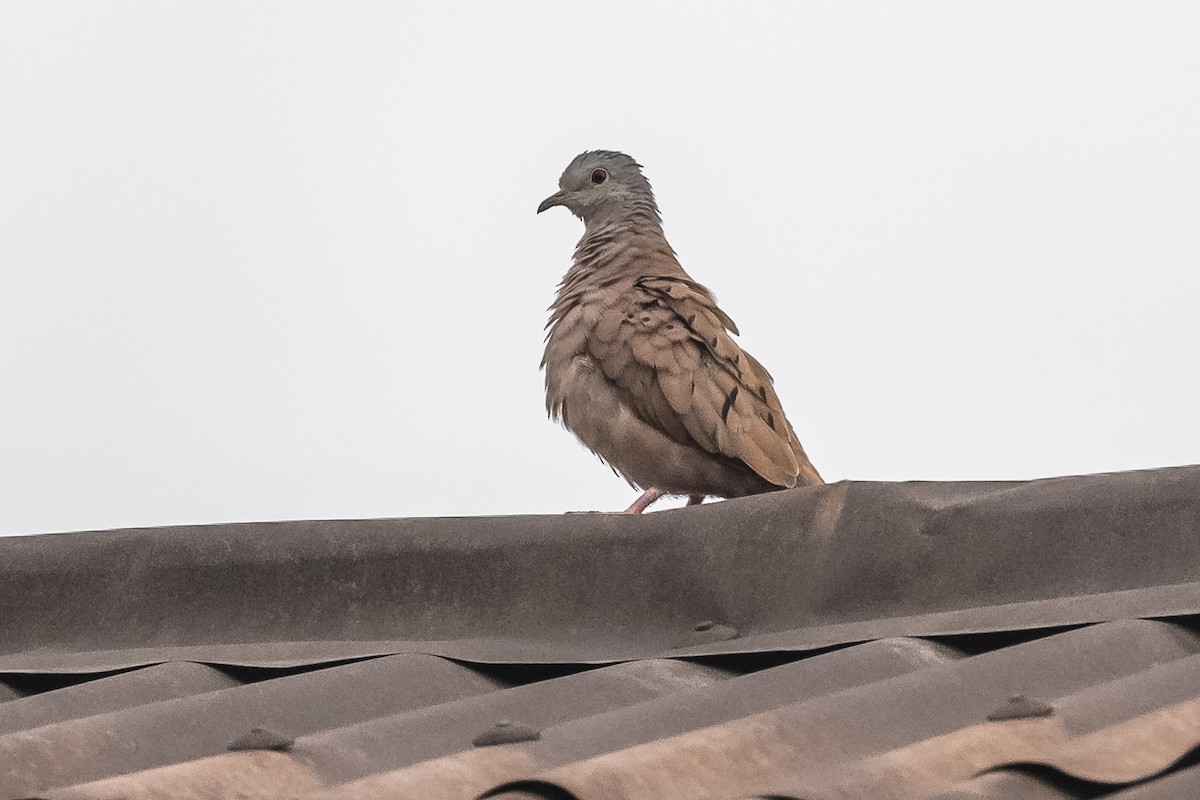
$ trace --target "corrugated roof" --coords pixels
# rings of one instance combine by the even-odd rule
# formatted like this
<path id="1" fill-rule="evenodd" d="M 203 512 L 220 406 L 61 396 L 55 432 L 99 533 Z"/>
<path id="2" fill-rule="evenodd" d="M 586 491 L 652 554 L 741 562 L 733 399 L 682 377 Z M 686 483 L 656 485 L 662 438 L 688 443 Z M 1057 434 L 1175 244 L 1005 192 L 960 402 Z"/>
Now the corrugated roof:
<path id="1" fill-rule="evenodd" d="M 0 797 L 95 798 L 655 798 L 1125 798 L 1200 797 L 1200 635 L 1200 466 L 1016 483 L 843 483 L 631 518 L 615 515 L 278 523 L 130 530 L 0 540 Z"/>

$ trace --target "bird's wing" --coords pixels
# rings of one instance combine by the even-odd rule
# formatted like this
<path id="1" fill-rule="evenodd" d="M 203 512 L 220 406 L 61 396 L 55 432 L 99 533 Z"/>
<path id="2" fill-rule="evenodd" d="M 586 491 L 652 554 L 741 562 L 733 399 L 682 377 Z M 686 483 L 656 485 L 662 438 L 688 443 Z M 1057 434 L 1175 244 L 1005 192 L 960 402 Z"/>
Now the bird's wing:
<path id="1" fill-rule="evenodd" d="M 735 343 L 729 333 L 738 333 L 733 321 L 720 310 L 706 288 L 684 277 L 643 277 L 604 311 L 588 339 L 589 354 L 637 414 L 679 442 L 742 461 L 768 482 L 785 487 L 795 486 L 799 475 L 811 469 L 786 418 L 767 371 Z"/>

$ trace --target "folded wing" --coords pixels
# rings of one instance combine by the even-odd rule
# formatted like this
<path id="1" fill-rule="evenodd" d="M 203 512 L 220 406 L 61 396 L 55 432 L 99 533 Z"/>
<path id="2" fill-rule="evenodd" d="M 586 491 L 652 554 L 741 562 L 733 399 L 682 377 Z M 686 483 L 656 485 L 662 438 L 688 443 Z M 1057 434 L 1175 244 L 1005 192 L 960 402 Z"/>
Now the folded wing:
<path id="1" fill-rule="evenodd" d="M 641 277 L 618 301 L 606 309 L 588 338 L 589 353 L 609 379 L 619 388 L 626 403 L 641 417 L 681 443 L 690 444 L 742 462 L 768 482 L 784 487 L 821 482 L 792 431 L 766 370 L 731 338 L 737 327 L 718 307 L 706 288 L 684 277 Z"/>

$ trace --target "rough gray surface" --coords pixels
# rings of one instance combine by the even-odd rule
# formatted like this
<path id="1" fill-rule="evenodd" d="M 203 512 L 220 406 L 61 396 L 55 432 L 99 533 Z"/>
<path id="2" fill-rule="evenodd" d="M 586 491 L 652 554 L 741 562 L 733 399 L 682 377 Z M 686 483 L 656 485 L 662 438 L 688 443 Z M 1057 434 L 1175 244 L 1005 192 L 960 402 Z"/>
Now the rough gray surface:
<path id="1" fill-rule="evenodd" d="M 849 483 L 807 488 L 636 518 L 611 515 L 280 523 L 114 531 L 0 540 L 0 680 L 14 689 L 0 696 L 0 797 L 109 798 L 470 798 L 480 796 L 566 798 L 924 798 L 1145 796 L 1153 784 L 1187 797 L 1200 727 L 1200 468 L 1187 467 L 1016 483 Z M 287 751 L 226 749 L 258 727 L 290 741 Z M 1018 694 L 1037 701 L 1038 715 L 997 715 Z M 524 735 L 485 748 L 472 745 L 490 731 L 513 729 Z"/>

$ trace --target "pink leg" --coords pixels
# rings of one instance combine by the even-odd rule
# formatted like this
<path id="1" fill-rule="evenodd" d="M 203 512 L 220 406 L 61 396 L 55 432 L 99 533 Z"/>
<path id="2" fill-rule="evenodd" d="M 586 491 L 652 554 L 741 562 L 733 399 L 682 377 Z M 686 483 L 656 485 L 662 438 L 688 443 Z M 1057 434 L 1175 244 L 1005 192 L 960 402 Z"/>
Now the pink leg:
<path id="1" fill-rule="evenodd" d="M 653 487 L 645 490 L 641 496 L 627 509 L 621 513 L 628 514 L 641 514 L 652 504 L 664 494 L 663 490 Z"/>
<path id="2" fill-rule="evenodd" d="M 705 495 L 699 494 L 690 494 L 687 503 L 688 507 L 689 506 L 702 504 L 705 498 Z"/>

